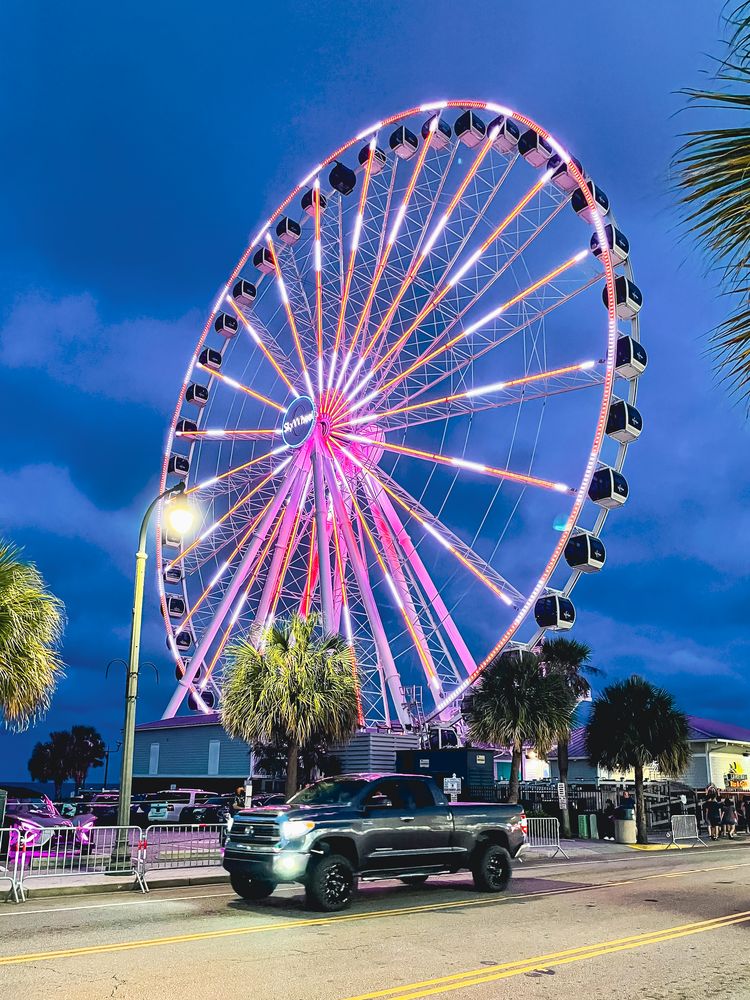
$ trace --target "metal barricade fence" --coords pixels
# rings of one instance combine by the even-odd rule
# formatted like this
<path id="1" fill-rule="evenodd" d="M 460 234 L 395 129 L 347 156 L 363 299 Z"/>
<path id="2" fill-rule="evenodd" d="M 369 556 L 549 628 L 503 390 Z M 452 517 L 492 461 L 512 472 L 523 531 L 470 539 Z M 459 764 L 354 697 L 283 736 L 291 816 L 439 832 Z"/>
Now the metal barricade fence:
<path id="1" fill-rule="evenodd" d="M 148 891 L 147 874 L 153 870 L 195 868 L 220 866 L 223 858 L 223 847 L 226 831 L 225 824 L 201 824 L 189 825 L 169 824 L 148 826 L 143 836 L 139 853 L 139 872 L 146 892 Z"/>
<path id="2" fill-rule="evenodd" d="M 21 901 L 25 898 L 27 881 L 38 878 L 62 878 L 97 874 L 112 875 L 131 875 L 144 892 L 145 890 L 138 863 L 142 833 L 138 827 L 82 827 L 43 827 L 22 830 L 15 848 L 14 871 Z"/>
<path id="3" fill-rule="evenodd" d="M 688 840 L 693 841 L 692 846 L 696 846 L 699 842 L 702 846 L 707 846 L 700 836 L 697 823 L 697 817 L 693 814 L 685 814 L 671 816 L 671 842 L 667 847 L 677 846 L 677 841 L 684 840 Z"/>
<path id="4" fill-rule="evenodd" d="M 21 832 L 17 827 L 0 828 L 0 882 L 8 881 L 10 886 L 6 899 L 12 898 L 16 902 L 21 902 L 21 889 L 19 875 L 19 867 L 21 854 L 19 848 Z"/>
<path id="5" fill-rule="evenodd" d="M 560 827 L 559 820 L 555 817 L 528 817 L 528 849 L 554 849 L 553 858 L 559 853 L 569 860 L 568 856 L 560 844 Z"/>

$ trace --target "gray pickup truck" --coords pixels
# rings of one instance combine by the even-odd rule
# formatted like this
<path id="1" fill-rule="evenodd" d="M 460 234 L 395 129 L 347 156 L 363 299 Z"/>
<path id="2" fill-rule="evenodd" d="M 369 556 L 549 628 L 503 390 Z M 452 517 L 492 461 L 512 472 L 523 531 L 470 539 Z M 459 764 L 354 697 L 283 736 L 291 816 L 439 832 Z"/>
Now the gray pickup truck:
<path id="1" fill-rule="evenodd" d="M 285 805 L 242 810 L 235 815 L 227 834 L 223 864 L 230 874 L 232 887 L 242 898 L 256 900 L 269 896 L 280 882 L 297 882 L 304 885 L 309 907 L 332 912 L 350 906 L 358 880 L 398 878 L 408 884 L 422 883 L 431 875 L 469 870 L 479 891 L 496 892 L 506 889 L 512 873 L 511 860 L 526 847 L 526 817 L 519 805 L 475 803 L 449 803 L 432 779 L 421 774 L 348 774 L 321 780 L 301 790 Z"/>

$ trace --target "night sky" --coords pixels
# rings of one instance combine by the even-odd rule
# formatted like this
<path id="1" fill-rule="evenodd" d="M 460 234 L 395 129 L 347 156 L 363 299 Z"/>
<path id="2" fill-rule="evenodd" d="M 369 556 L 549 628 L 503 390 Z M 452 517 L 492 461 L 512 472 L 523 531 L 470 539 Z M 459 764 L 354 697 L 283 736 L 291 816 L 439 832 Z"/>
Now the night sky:
<path id="1" fill-rule="evenodd" d="M 91 722 L 112 742 L 121 726 L 122 667 L 104 675 L 107 661 L 127 654 L 133 556 L 140 515 L 157 488 L 159 463 L 175 396 L 204 316 L 250 233 L 319 157 L 372 121 L 420 102 L 446 97 L 475 97 L 517 107 L 554 132 L 606 188 L 631 243 L 635 275 L 646 297 L 640 325 L 651 362 L 638 396 L 647 429 L 628 455 L 629 503 L 606 523 L 607 569 L 576 588 L 577 638 L 587 641 L 610 679 L 636 671 L 669 688 L 688 712 L 750 725 L 748 538 L 750 534 L 749 424 L 714 378 L 705 338 L 725 308 L 702 258 L 680 235 L 668 168 L 681 131 L 718 118 L 681 113 L 680 87 L 704 85 L 719 47 L 719 5 L 697 0 L 663 0 L 657 4 L 401 1 L 249 4 L 135 3 L 116 8 L 83 2 L 63 6 L 11 0 L 0 7 L 0 127 L 5 149 L 0 167 L 0 353 L 5 417 L 0 494 L 1 533 L 24 547 L 69 610 L 64 655 L 69 670 L 46 720 L 21 736 L 0 732 L 1 778 L 24 779 L 31 745 L 54 728 Z M 173 684 L 151 575 L 142 653 L 161 670 L 161 685 L 144 669 L 139 719 L 159 717 Z"/>

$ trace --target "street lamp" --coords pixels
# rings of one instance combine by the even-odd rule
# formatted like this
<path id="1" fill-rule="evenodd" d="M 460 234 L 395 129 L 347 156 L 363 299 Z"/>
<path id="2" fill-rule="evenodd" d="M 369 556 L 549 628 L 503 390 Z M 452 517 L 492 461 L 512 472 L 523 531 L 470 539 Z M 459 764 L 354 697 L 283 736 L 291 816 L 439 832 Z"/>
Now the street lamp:
<path id="1" fill-rule="evenodd" d="M 117 825 L 121 827 L 129 826 L 131 799 L 137 692 L 139 668 L 139 656 L 147 551 L 146 546 L 148 525 L 153 511 L 161 500 L 169 498 L 171 502 L 167 505 L 166 514 L 170 529 L 180 536 L 190 530 L 194 517 L 193 511 L 184 497 L 185 483 L 181 482 L 164 491 L 151 502 L 145 513 L 140 527 L 139 546 L 136 555 L 136 565 L 129 655 L 126 686 L 126 698 L 123 734 L 120 788 L 117 819 Z"/>

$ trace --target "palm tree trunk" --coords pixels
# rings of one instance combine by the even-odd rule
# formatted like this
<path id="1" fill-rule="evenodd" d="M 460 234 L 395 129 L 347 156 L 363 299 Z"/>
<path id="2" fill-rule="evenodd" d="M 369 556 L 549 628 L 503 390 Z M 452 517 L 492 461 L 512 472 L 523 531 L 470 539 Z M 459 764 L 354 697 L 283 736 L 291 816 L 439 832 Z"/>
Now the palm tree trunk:
<path id="1" fill-rule="evenodd" d="M 565 738 L 558 741 L 557 748 L 557 755 L 559 774 L 559 781 L 564 785 L 566 806 L 561 811 L 561 835 L 565 838 L 571 838 L 570 815 L 568 805 L 568 778 L 569 764 L 568 747 L 569 733 Z"/>
<path id="2" fill-rule="evenodd" d="M 518 804 L 519 790 L 519 778 L 522 756 L 522 745 L 518 744 L 513 747 L 512 753 L 510 781 L 509 784 L 509 803 L 514 804 Z"/>
<path id="3" fill-rule="evenodd" d="M 294 744 L 290 743 L 288 748 L 287 757 L 286 798 L 288 799 L 297 792 L 298 776 L 298 764 L 299 748 Z"/>
<path id="4" fill-rule="evenodd" d="M 640 844 L 647 844 L 648 840 L 644 794 L 643 766 L 637 763 L 634 768 L 635 776 L 636 820 L 637 834 L 637 842 Z"/>

